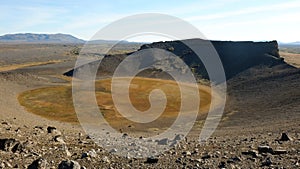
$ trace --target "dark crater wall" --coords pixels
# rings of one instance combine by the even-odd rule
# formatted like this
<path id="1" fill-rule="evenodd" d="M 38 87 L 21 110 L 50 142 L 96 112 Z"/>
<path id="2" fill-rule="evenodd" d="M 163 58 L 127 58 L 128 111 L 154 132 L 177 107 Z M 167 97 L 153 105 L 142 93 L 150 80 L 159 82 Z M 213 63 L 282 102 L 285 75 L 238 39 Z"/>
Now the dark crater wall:
<path id="1" fill-rule="evenodd" d="M 268 67 L 272 67 L 276 65 L 282 64 L 286 64 L 280 56 L 277 41 L 262 42 L 242 41 L 244 42 L 224 41 L 210 41 L 199 39 L 189 39 L 187 40 L 177 41 L 157 42 L 149 44 L 142 45 L 139 50 L 147 49 L 152 48 L 157 48 L 166 50 L 176 55 L 184 61 L 191 69 L 195 76 L 199 79 L 204 78 L 209 79 L 206 69 L 202 62 L 196 54 L 185 44 L 187 43 L 192 46 L 200 50 L 206 48 L 209 43 L 211 43 L 215 49 L 218 54 L 223 65 L 226 77 L 227 80 L 233 77 L 237 74 L 249 68 L 254 66 L 261 65 Z M 131 54 L 109 55 L 105 56 L 98 68 L 97 76 L 111 76 L 115 70 L 117 66 L 121 63 L 123 59 Z M 160 78 L 170 78 L 160 69 L 156 69 L 154 68 L 140 73 L 140 77 L 141 76 Z M 88 63 L 90 67 L 98 66 L 99 61 Z M 72 76 L 74 71 L 74 70 L 70 70 L 63 75 Z M 80 71 L 80 66 L 76 71 Z"/>
<path id="2" fill-rule="evenodd" d="M 181 58 L 195 73 L 197 77 L 209 79 L 205 67 L 202 62 L 199 58 L 186 44 L 199 49 L 207 47 L 210 43 L 215 49 L 219 56 L 224 68 L 226 76 L 226 79 L 230 79 L 237 74 L 251 67 L 261 64 L 265 65 L 270 67 L 275 65 L 284 63 L 282 58 L 280 58 L 279 52 L 278 45 L 276 41 L 264 42 L 258 42 L 246 41 L 242 42 L 224 41 L 209 41 L 198 39 L 188 39 L 190 40 L 177 41 L 161 42 L 157 42 L 150 44 L 143 45 L 140 50 L 148 48 L 158 48 L 167 50 L 173 53 Z"/>

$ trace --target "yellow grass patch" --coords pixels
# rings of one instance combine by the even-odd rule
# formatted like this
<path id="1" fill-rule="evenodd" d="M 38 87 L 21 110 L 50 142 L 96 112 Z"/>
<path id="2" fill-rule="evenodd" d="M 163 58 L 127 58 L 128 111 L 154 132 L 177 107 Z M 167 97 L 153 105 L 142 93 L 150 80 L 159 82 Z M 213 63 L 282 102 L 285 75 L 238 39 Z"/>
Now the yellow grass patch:
<path id="1" fill-rule="evenodd" d="M 130 96 L 129 96 L 133 106 L 138 110 L 145 111 L 150 108 L 150 103 L 148 98 L 150 93 L 153 89 L 160 89 L 165 93 L 167 100 L 167 105 L 164 111 L 159 118 L 150 123 L 142 124 L 133 122 L 127 119 L 117 112 L 112 99 L 111 90 L 111 79 L 106 79 L 97 81 L 95 87 L 96 97 L 99 108 L 101 112 L 110 125 L 117 129 L 128 130 L 143 130 L 154 128 L 160 128 L 160 129 L 169 127 L 176 119 L 180 108 L 181 100 L 179 87 L 175 81 L 136 77 L 131 82 L 129 90 Z M 25 107 L 28 111 L 52 120 L 56 120 L 65 122 L 78 123 L 72 100 L 72 90 L 71 86 L 59 86 L 57 87 L 49 87 L 26 91 L 20 94 L 18 98 L 21 105 Z M 201 100 L 200 111 L 203 114 L 209 110 L 210 102 L 211 101 L 210 88 L 206 86 L 199 85 L 199 91 Z M 183 86 L 189 88 L 188 84 Z"/>
<path id="2" fill-rule="evenodd" d="M 286 52 L 280 51 L 280 56 L 283 57 L 286 62 L 298 68 L 300 68 L 300 54 Z"/>
<path id="3" fill-rule="evenodd" d="M 0 72 L 9 71 L 18 69 L 26 67 L 37 66 L 41 65 L 52 64 L 62 62 L 58 60 L 52 60 L 54 61 L 38 62 L 27 63 L 21 64 L 15 64 L 3 66 L 0 67 Z"/>

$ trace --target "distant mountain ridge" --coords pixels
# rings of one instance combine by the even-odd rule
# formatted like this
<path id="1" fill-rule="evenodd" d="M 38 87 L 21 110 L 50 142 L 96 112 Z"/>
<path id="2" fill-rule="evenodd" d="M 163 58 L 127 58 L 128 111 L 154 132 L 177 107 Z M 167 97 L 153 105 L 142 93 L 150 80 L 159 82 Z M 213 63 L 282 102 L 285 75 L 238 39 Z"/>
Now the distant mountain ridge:
<path id="1" fill-rule="evenodd" d="M 27 33 L 19 33 L 15 34 L 8 34 L 0 36 L 0 43 L 49 43 L 72 43 L 79 44 L 88 42 L 90 44 L 144 44 L 146 43 L 136 42 L 131 42 L 124 40 L 120 41 L 116 40 L 101 40 L 103 39 L 96 40 L 92 40 L 86 41 L 78 38 L 72 35 L 68 34 L 56 33 L 58 34 L 45 34 Z"/>
<path id="2" fill-rule="evenodd" d="M 0 37 L 0 42 L 18 42 L 45 43 L 85 43 L 85 41 L 68 34 L 64 34 L 60 33 L 56 34 L 43 34 L 25 33 L 19 33 L 17 34 L 8 34 L 1 36 Z"/>
<path id="3" fill-rule="evenodd" d="M 279 42 L 279 45 L 284 46 L 300 46 L 300 41 L 296 41 L 294 42 L 290 42 L 286 43 L 282 42 Z"/>

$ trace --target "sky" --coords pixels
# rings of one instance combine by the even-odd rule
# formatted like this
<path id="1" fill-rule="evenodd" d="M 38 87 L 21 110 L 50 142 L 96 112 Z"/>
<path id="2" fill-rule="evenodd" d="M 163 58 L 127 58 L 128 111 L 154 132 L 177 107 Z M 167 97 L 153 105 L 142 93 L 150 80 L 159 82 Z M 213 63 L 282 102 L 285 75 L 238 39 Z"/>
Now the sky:
<path id="1" fill-rule="evenodd" d="M 183 1 L 165 0 L 87 0 L 83 1 L 69 0 L 2 0 L 0 6 L 0 35 L 16 33 L 64 33 L 71 34 L 81 39 L 88 40 L 99 30 L 109 24 L 121 18 L 135 14 L 148 13 L 157 13 L 166 14 L 180 18 L 190 23 L 203 33 L 207 39 L 220 40 L 232 40 L 236 41 L 251 40 L 256 41 L 277 40 L 281 42 L 291 42 L 300 41 L 300 0 L 196 0 L 187 0 Z M 141 37 L 140 40 L 145 41 L 152 41 L 151 37 Z M 163 37 L 154 37 L 157 41 L 163 39 Z"/>

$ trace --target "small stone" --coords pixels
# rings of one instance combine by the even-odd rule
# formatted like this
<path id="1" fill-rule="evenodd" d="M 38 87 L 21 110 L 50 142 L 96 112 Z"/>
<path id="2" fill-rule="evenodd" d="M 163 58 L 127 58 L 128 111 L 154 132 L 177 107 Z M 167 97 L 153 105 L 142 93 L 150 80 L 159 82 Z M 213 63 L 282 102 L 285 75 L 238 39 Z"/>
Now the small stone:
<path id="1" fill-rule="evenodd" d="M 13 168 L 13 167 L 9 162 L 5 162 L 5 166 L 9 168 Z"/>
<path id="2" fill-rule="evenodd" d="M 250 155 L 255 158 L 259 156 L 258 155 L 259 152 L 255 150 L 250 150 L 246 151 L 243 151 L 242 154 L 245 155 Z"/>
<path id="3" fill-rule="evenodd" d="M 71 152 L 67 149 L 65 151 L 67 156 L 70 157 L 72 156 Z"/>
<path id="4" fill-rule="evenodd" d="M 146 161 L 145 162 L 145 163 L 150 164 L 157 163 L 159 159 L 154 157 L 148 157 Z"/>
<path id="5" fill-rule="evenodd" d="M 174 141 L 179 141 L 183 139 L 184 137 L 185 136 L 181 134 L 177 134 L 173 140 Z"/>
<path id="6" fill-rule="evenodd" d="M 2 162 L 0 165 L 0 168 L 5 168 L 5 163 Z"/>
<path id="7" fill-rule="evenodd" d="M 85 158 L 89 157 L 93 158 L 97 157 L 97 153 L 93 148 L 91 151 L 83 153 L 81 157 L 82 159 Z"/>
<path id="8" fill-rule="evenodd" d="M 117 151 L 117 149 L 115 148 L 112 149 L 108 152 L 112 153 L 116 153 Z"/>
<path id="9" fill-rule="evenodd" d="M 110 161 L 108 157 L 106 156 L 105 155 L 102 159 L 102 162 L 109 163 L 110 163 Z"/>
<path id="10" fill-rule="evenodd" d="M 239 157 L 238 156 L 231 158 L 235 161 L 241 161 L 243 160 Z"/>
<path id="11" fill-rule="evenodd" d="M 292 139 L 286 134 L 288 133 L 282 133 L 281 138 L 278 140 L 283 141 L 292 141 Z"/>
<path id="12" fill-rule="evenodd" d="M 86 158 L 89 156 L 88 153 L 84 152 L 83 154 L 82 152 L 81 159 Z"/>
<path id="13" fill-rule="evenodd" d="M 65 144 L 65 143 L 62 137 L 58 135 L 54 137 L 54 141 L 64 144 Z"/>
<path id="14" fill-rule="evenodd" d="M 169 138 L 163 138 L 165 139 L 158 140 L 157 143 L 159 145 L 168 145 L 169 140 L 167 139 Z"/>
<path id="15" fill-rule="evenodd" d="M 49 169 L 50 167 L 49 168 L 49 163 L 47 162 L 48 161 L 42 158 L 40 158 L 36 160 L 32 162 L 33 163 L 29 165 L 28 168 L 29 169 Z"/>
<path id="16" fill-rule="evenodd" d="M 222 169 L 226 167 L 226 163 L 222 161 L 222 163 L 221 161 L 218 167 Z"/>
<path id="17" fill-rule="evenodd" d="M 182 164 L 180 163 L 182 163 L 182 158 L 178 157 L 180 158 L 177 158 L 175 162 L 178 163 Z"/>
<path id="18" fill-rule="evenodd" d="M 9 125 L 9 123 L 5 121 L 0 124 L 6 125 Z"/>
<path id="19" fill-rule="evenodd" d="M 204 159 L 207 159 L 211 158 L 211 155 L 207 153 L 201 156 L 203 157 L 200 158 Z"/>
<path id="20" fill-rule="evenodd" d="M 275 155 L 286 154 L 287 152 L 287 150 L 281 149 L 277 149 L 273 151 L 274 156 Z"/>
<path id="21" fill-rule="evenodd" d="M 50 134 L 51 133 L 55 130 L 56 130 L 56 127 L 48 126 L 47 128 L 47 132 Z"/>
<path id="22" fill-rule="evenodd" d="M 267 159 L 266 157 L 266 159 L 262 164 L 262 166 L 268 166 L 272 165 L 272 162 L 269 156 Z"/>
<path id="23" fill-rule="evenodd" d="M 273 153 L 273 149 L 271 147 L 267 146 L 258 146 L 258 151 L 260 154 L 263 153 L 271 153 L 272 154 Z"/>
<path id="24" fill-rule="evenodd" d="M 186 151 L 182 153 L 183 155 L 187 156 L 191 156 L 191 152 L 190 151 Z"/>
<path id="25" fill-rule="evenodd" d="M 202 159 L 198 159 L 194 160 L 200 163 L 204 162 L 203 161 Z"/>
<path id="26" fill-rule="evenodd" d="M 234 160 L 233 159 L 229 159 L 228 158 L 227 163 L 234 163 Z"/>
<path id="27" fill-rule="evenodd" d="M 63 161 L 59 164 L 58 169 L 81 169 L 81 167 L 77 161 L 69 160 L 65 160 Z"/>
<path id="28" fill-rule="evenodd" d="M 93 148 L 92 150 L 88 152 L 89 156 L 92 158 L 96 158 L 97 157 L 97 153 Z"/>
<path id="29" fill-rule="evenodd" d="M 66 144 L 62 144 L 62 150 L 65 151 L 65 152 L 68 157 L 72 156 L 72 155 L 68 149 L 67 145 Z"/>
<path id="30" fill-rule="evenodd" d="M 48 126 L 47 128 L 47 132 L 50 134 L 52 134 L 56 136 L 60 136 L 63 134 L 58 130 L 55 128 L 57 127 Z"/>
<path id="31" fill-rule="evenodd" d="M 9 152 L 14 152 L 14 153 L 18 151 L 23 151 L 24 147 L 24 145 L 17 140 L 15 139 L 0 139 L 0 150 L 6 151 Z"/>
<path id="32" fill-rule="evenodd" d="M 227 160 L 227 163 L 233 163 L 242 161 L 241 158 L 240 158 L 236 156 L 236 157 L 231 158 Z"/>

